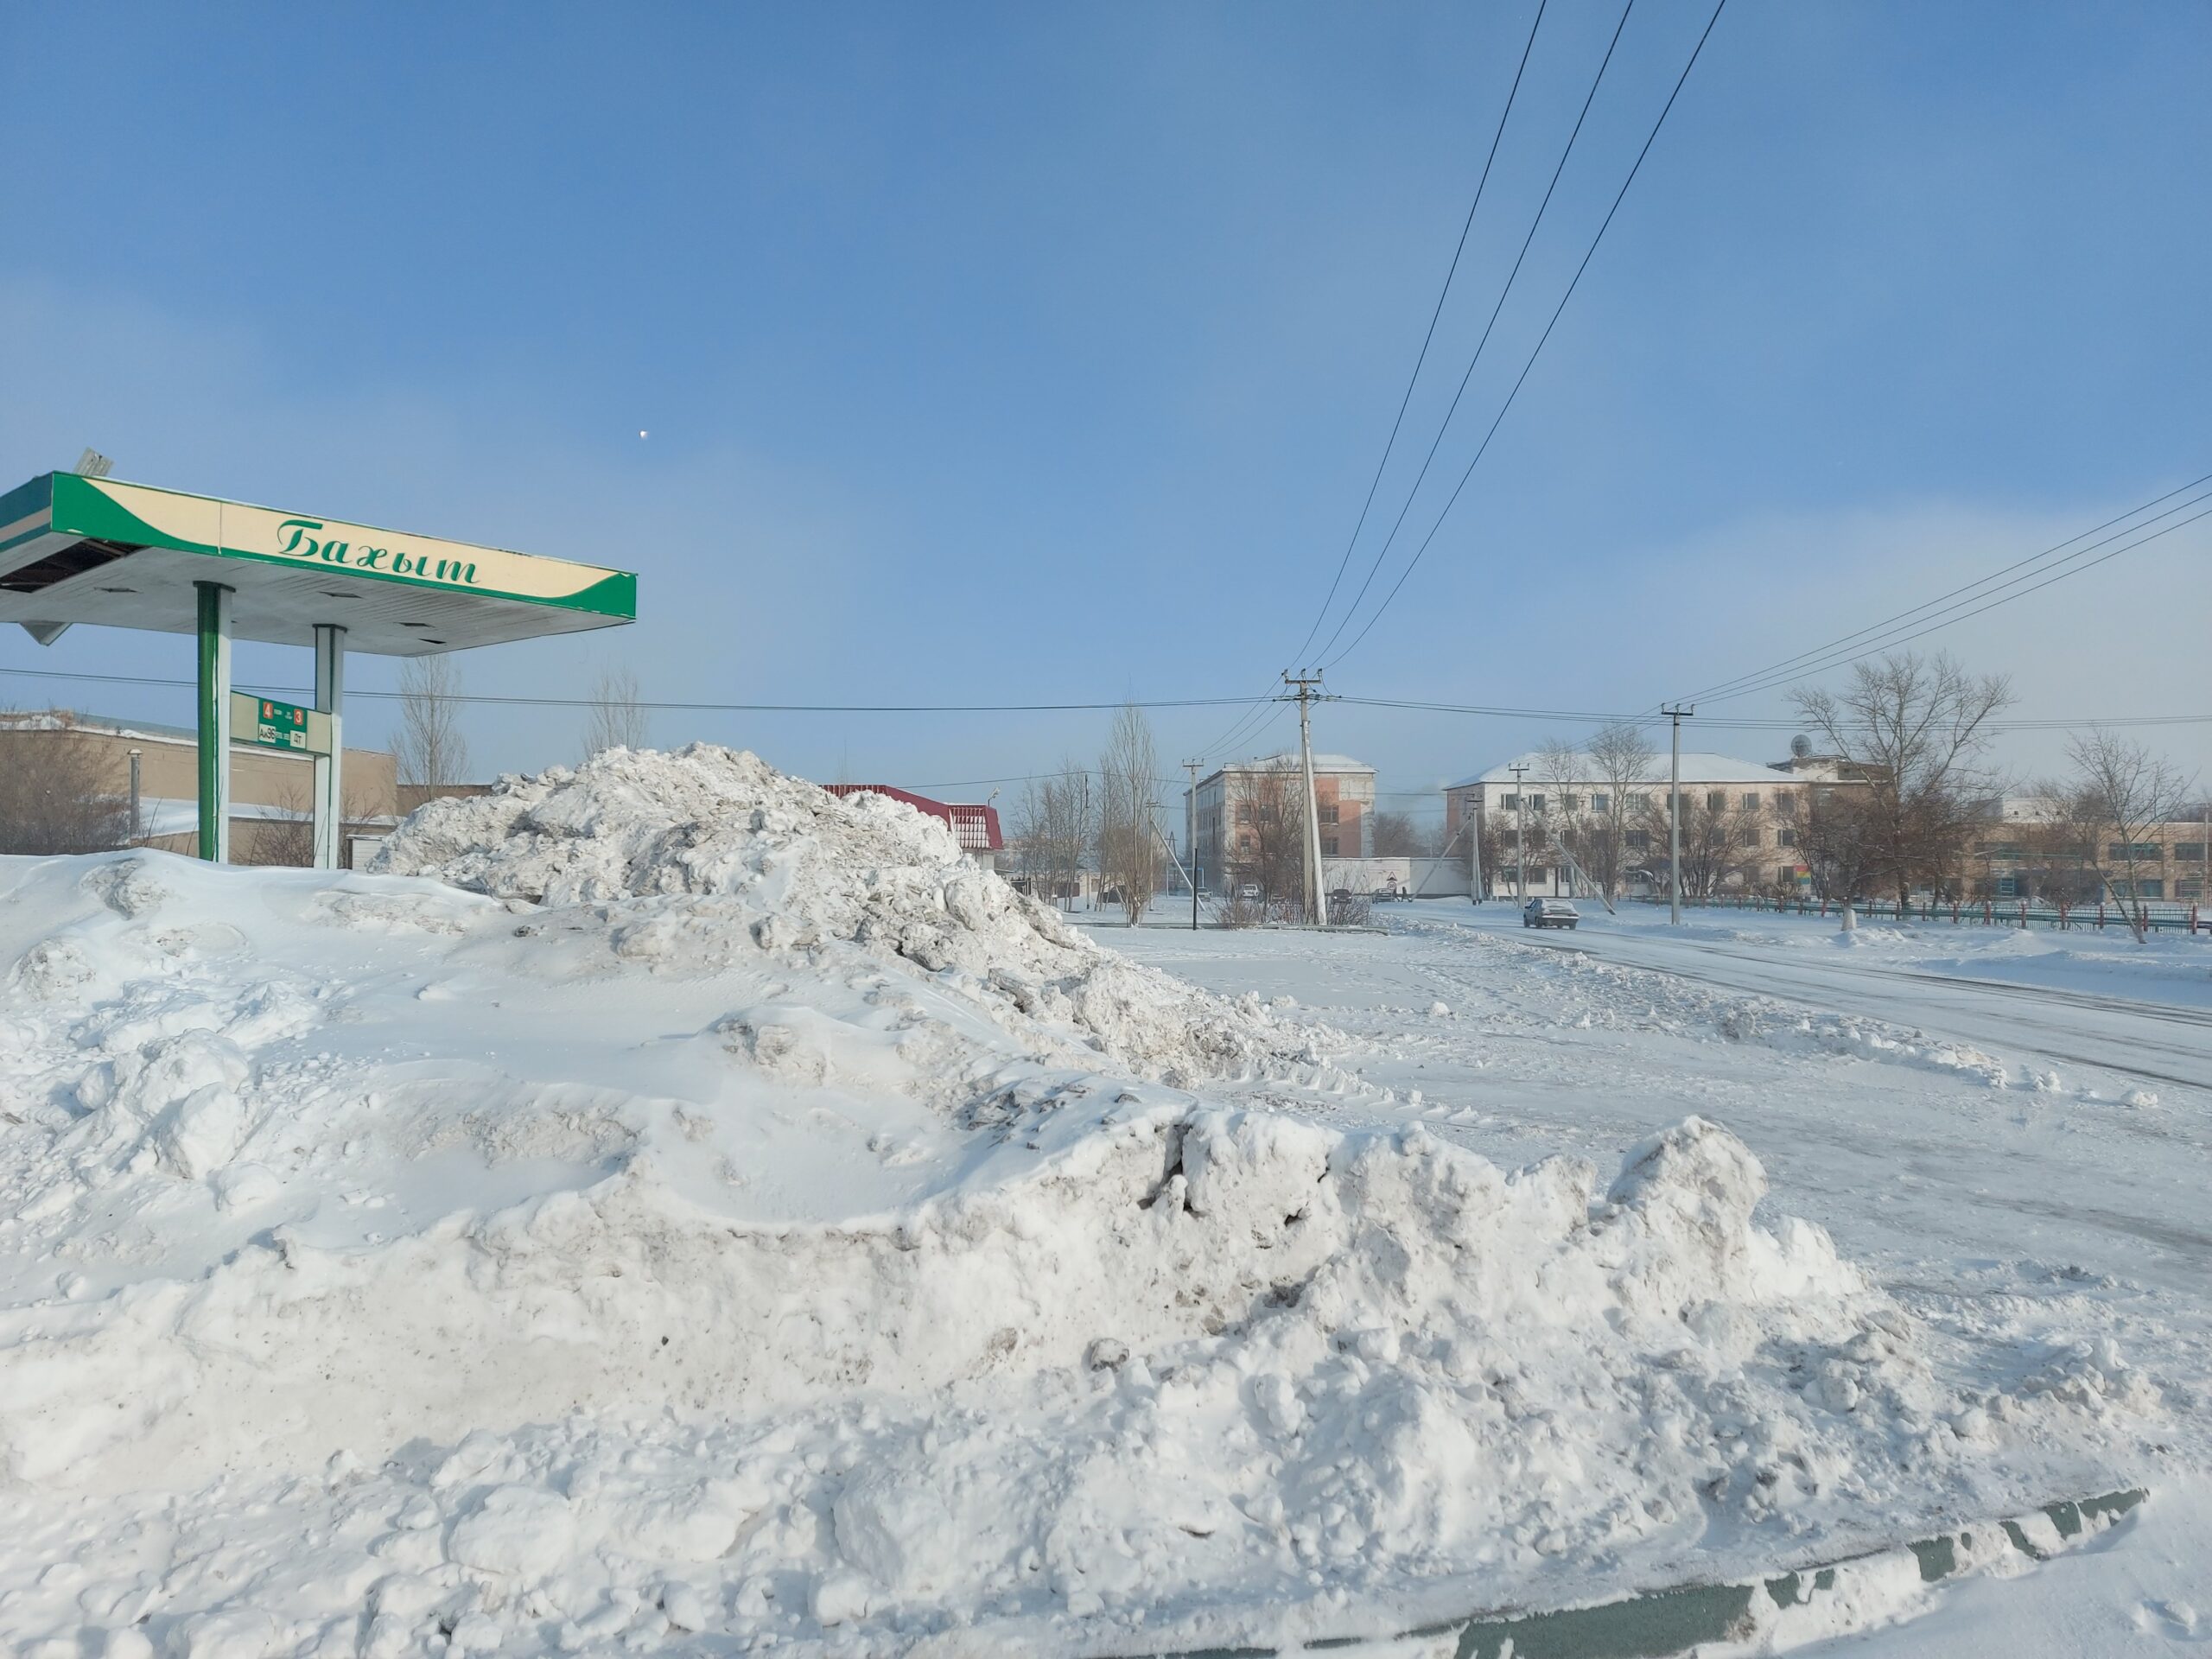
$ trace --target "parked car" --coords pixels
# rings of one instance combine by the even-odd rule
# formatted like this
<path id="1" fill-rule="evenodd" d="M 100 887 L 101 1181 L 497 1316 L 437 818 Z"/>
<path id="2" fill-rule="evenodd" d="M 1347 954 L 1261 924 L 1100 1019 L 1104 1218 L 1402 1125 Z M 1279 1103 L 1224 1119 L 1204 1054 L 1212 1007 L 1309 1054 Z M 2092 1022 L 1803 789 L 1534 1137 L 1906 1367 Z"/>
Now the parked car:
<path id="1" fill-rule="evenodd" d="M 1571 902 L 1564 899 L 1540 897 L 1529 899 L 1523 911 L 1523 927 L 1562 927 L 1572 931 L 1579 923 L 1579 912 Z"/>
<path id="2" fill-rule="evenodd" d="M 1262 899 L 1262 888 L 1255 883 L 1245 883 L 1239 886 L 1236 891 L 1236 897 L 1241 900 L 1257 902 Z"/>

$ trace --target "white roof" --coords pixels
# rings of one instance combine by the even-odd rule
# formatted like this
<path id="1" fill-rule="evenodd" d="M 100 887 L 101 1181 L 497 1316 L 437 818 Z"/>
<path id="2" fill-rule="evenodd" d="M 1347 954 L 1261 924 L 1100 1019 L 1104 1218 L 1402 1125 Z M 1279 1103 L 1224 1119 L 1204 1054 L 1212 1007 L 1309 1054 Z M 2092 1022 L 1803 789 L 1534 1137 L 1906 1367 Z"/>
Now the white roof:
<path id="1" fill-rule="evenodd" d="M 1552 775 L 1554 769 L 1538 753 L 1530 752 L 1516 756 L 1510 761 L 1447 786 L 1450 790 L 1471 787 L 1478 784 L 1512 785 L 1516 781 L 1512 767 L 1516 765 L 1527 767 L 1523 783 L 1533 790 L 1567 784 L 1590 787 L 1605 781 L 1586 755 L 1576 755 L 1575 776 L 1561 779 Z M 1771 767 L 1710 752 L 1685 751 L 1681 757 L 1681 779 L 1683 784 L 1772 784 L 1797 781 Z M 1669 776 L 1669 758 L 1663 749 L 1656 753 L 1647 783 L 1665 783 Z"/>
<path id="2" fill-rule="evenodd" d="M 1372 773 L 1375 769 L 1351 757 L 1341 753 L 1317 753 L 1312 757 L 1316 772 L 1343 773 L 1347 772 Z M 1257 757 L 1225 766 L 1224 771 L 1268 770 L 1281 768 L 1299 769 L 1302 764 L 1298 752 L 1285 752 L 1270 756 Z"/>

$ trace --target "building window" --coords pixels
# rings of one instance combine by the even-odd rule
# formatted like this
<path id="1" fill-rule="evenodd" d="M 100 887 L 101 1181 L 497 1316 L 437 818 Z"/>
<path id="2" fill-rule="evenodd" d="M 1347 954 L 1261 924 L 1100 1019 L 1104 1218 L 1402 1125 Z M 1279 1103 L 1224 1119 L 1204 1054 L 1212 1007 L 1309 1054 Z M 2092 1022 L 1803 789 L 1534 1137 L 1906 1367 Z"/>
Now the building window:
<path id="1" fill-rule="evenodd" d="M 1637 853 L 1646 852 L 1649 849 L 1651 837 L 1649 831 L 1642 830 L 1630 830 L 1626 832 L 1625 840 L 1628 850 Z"/>
<path id="2" fill-rule="evenodd" d="M 1534 794 L 1529 797 L 1529 805 L 1532 811 L 1539 813 L 1543 812 L 1545 806 L 1545 797 L 1541 794 Z"/>
<path id="3" fill-rule="evenodd" d="M 1708 810 L 1717 813 L 1725 811 L 1726 804 L 1726 792 L 1719 791 L 1708 791 L 1707 798 L 1707 804 Z"/>
<path id="4" fill-rule="evenodd" d="M 1777 831 L 1777 845 L 1785 848 L 1794 848 L 1796 843 L 1796 833 L 1794 829 L 1783 828 Z"/>
<path id="5" fill-rule="evenodd" d="M 2017 878 L 2010 874 L 1998 877 L 1994 884 L 1995 896 L 2005 898 L 2018 897 Z"/>
<path id="6" fill-rule="evenodd" d="M 1253 812 L 1252 804 L 1248 802 L 1241 802 L 1237 804 L 1236 820 L 1238 824 L 1248 824 L 1251 823 Z"/>
<path id="7" fill-rule="evenodd" d="M 1759 794 L 1755 791 L 1745 791 L 1742 797 L 1742 804 L 1745 810 L 1756 812 L 1758 809 L 1760 803 Z"/>
<path id="8" fill-rule="evenodd" d="M 2115 882 L 2112 884 L 2116 893 L 2124 898 L 2131 897 L 2145 900 L 2162 900 L 2164 897 L 2164 881 L 2160 879 L 2145 879 L 2132 884 L 2126 881 Z"/>
<path id="9" fill-rule="evenodd" d="M 1325 856 L 1334 857 L 1338 855 L 1339 842 L 1338 838 L 1333 836 L 1325 836 L 1322 840 L 1322 850 Z"/>
<path id="10" fill-rule="evenodd" d="M 2016 842 L 1986 843 L 1981 851 L 1991 857 L 2017 860 L 2021 856 L 2021 845 Z"/>
<path id="11" fill-rule="evenodd" d="M 1507 794 L 1502 798 L 1501 805 L 1502 809 L 1507 810 L 1517 810 L 1521 804 L 1519 794 Z"/>
<path id="12" fill-rule="evenodd" d="M 2201 842 L 2184 842 L 2174 843 L 2171 855 L 2177 861 L 2202 862 L 2205 857 L 2205 843 Z"/>
<path id="13" fill-rule="evenodd" d="M 1320 823 L 1326 825 L 1336 825 L 1338 822 L 1338 805 L 1335 803 L 1322 803 L 1318 807 Z"/>
<path id="14" fill-rule="evenodd" d="M 2176 885 L 2176 899 L 2194 901 L 2202 899 L 2204 882 L 2199 878 L 2190 878 L 2177 881 Z"/>
<path id="15" fill-rule="evenodd" d="M 2113 861 L 2158 861 L 2162 855 L 2158 843 L 2125 843 L 2114 842 L 2110 844 L 2109 857 Z"/>
<path id="16" fill-rule="evenodd" d="M 1591 798 L 1591 810 L 1595 815 L 1607 815 L 1611 809 L 1610 795 L 1606 794 L 1592 794 Z"/>
<path id="17" fill-rule="evenodd" d="M 1562 794 L 1560 803 L 1560 809 L 1564 813 L 1572 814 L 1578 811 L 1580 798 L 1573 794 Z"/>
<path id="18" fill-rule="evenodd" d="M 1761 831 L 1757 825 L 1748 825 L 1743 829 L 1741 836 L 1741 845 L 1745 848 L 1758 848 L 1761 843 Z"/>

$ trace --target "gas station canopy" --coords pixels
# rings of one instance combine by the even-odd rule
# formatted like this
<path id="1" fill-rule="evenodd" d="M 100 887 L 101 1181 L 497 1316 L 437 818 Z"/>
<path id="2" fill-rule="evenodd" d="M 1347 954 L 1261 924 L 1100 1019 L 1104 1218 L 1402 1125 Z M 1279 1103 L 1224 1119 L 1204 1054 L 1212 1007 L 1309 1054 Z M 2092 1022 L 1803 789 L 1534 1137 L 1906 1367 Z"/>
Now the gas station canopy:
<path id="1" fill-rule="evenodd" d="M 0 496 L 0 622 L 16 621 L 43 645 L 79 623 L 198 635 L 199 849 L 202 858 L 228 861 L 230 750 L 234 741 L 300 750 L 314 756 L 314 849 L 317 868 L 335 868 L 343 823 L 342 710 L 345 656 L 353 652 L 410 657 L 630 623 L 636 619 L 637 578 L 630 573 L 111 480 L 101 475 L 50 472 Z M 230 653 L 234 639 L 314 647 L 314 706 L 232 696 Z"/>
<path id="2" fill-rule="evenodd" d="M 73 623 L 194 632 L 194 585 L 214 582 L 229 588 L 232 638 L 307 645 L 318 625 L 343 626 L 346 651 L 418 656 L 632 622 L 636 618 L 636 578 L 632 573 L 67 473 L 41 475 L 0 498 L 0 622 L 20 622 L 43 642 Z"/>

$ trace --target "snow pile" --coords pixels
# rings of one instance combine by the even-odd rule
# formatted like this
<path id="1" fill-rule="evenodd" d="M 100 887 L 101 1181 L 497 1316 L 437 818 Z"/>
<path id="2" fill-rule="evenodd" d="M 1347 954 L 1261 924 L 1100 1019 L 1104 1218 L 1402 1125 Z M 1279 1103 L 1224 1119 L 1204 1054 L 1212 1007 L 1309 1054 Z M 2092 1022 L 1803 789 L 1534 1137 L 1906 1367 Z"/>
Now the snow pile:
<path id="1" fill-rule="evenodd" d="M 969 864 L 949 827 L 885 796 L 836 797 L 745 752 L 696 743 L 677 753 L 608 750 L 575 768 L 502 779 L 488 796 L 431 802 L 407 819 L 378 853 L 379 872 L 433 876 L 468 890 L 556 907 L 622 904 L 637 918 L 621 942 L 626 954 L 677 966 L 748 938 L 761 950 L 806 960 L 845 944 L 931 974 L 952 974 L 994 1015 L 1016 1029 L 1075 1026 L 1096 1048 L 1145 1076 L 1183 1083 L 1265 1065 L 1315 1064 L 1316 1031 L 1280 1028 L 1253 998 L 1232 1005 L 1102 950 L 1074 932 L 1055 912 Z"/>
<path id="2" fill-rule="evenodd" d="M 2159 1403 L 2110 1342 L 2055 1343 L 1999 1379 L 1965 1365 L 1802 1222 L 1758 1223 L 1764 1172 L 1726 1130 L 1694 1118 L 1631 1151 L 1611 1183 L 1574 1159 L 1508 1172 L 1417 1127 L 1344 1132 L 1285 1110 L 1235 1110 L 1164 1080 L 1213 1063 L 1290 1066 L 1300 1028 L 1115 962 L 960 863 L 948 836 L 887 801 L 835 802 L 739 754 L 607 758 L 417 818 L 391 861 L 464 881 L 215 868 L 155 853 L 0 863 L 0 1643 L 99 1652 L 398 1654 L 645 1649 L 689 1633 L 847 1652 L 1127 1652 L 1192 1641 L 1352 1629 L 1830 1554 L 1935 1517 L 2012 1510 Z"/>

